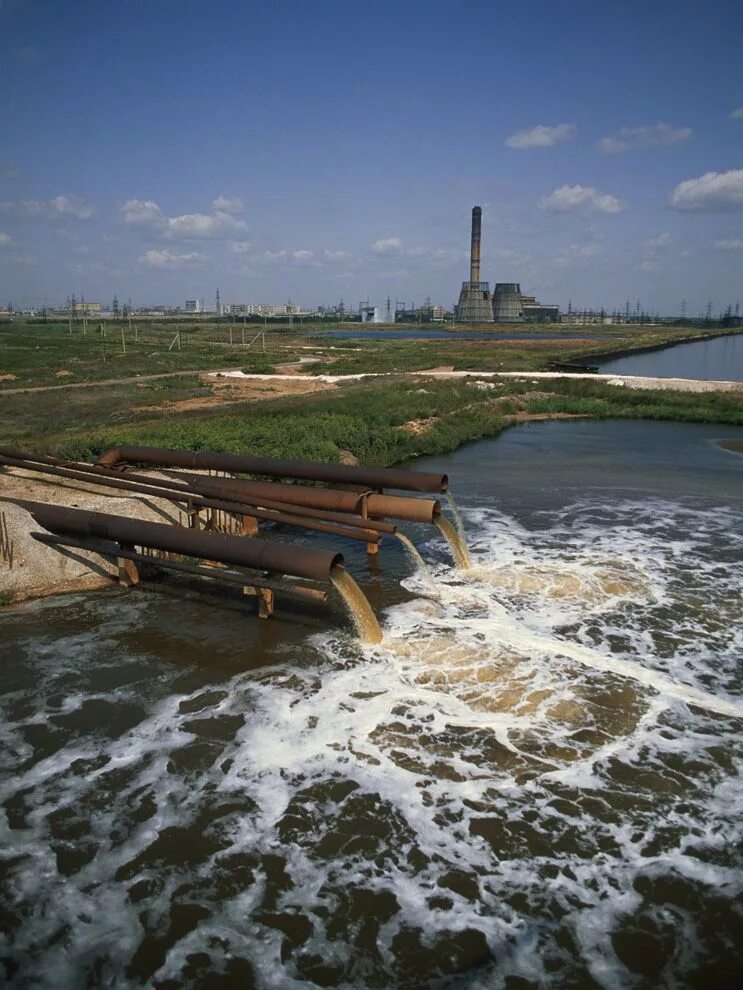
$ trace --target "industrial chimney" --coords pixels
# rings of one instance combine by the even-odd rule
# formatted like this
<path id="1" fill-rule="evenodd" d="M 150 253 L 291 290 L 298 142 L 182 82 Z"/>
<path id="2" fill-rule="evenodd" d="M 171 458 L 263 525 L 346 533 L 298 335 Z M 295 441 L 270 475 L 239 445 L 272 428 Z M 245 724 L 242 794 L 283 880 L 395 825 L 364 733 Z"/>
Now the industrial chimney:
<path id="1" fill-rule="evenodd" d="M 493 308 L 488 282 L 480 282 L 481 240 L 481 223 L 482 211 L 480 206 L 474 206 L 472 210 L 471 239 L 470 276 L 469 282 L 463 282 L 457 309 L 457 318 L 459 322 L 472 323 L 493 323 Z"/>
<path id="2" fill-rule="evenodd" d="M 470 283 L 475 284 L 479 284 L 480 280 L 480 254 L 481 232 L 481 221 L 482 211 L 480 206 L 474 206 L 472 210 L 471 239 Z"/>

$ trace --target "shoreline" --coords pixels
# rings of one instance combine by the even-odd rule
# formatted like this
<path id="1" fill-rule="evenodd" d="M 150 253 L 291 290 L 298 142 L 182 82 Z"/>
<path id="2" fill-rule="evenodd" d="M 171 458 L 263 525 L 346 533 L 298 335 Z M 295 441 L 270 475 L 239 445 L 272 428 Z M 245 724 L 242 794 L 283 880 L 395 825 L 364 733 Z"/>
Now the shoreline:
<path id="1" fill-rule="evenodd" d="M 42 529 L 27 511 L 6 498 L 0 490 L 0 509 L 11 521 L 11 539 L 15 546 L 14 557 L 22 569 L 32 556 L 33 563 L 19 581 L 18 567 L 0 569 L 0 613 L 26 603 L 54 596 L 119 587 L 117 564 L 91 551 L 56 550 L 34 540 L 30 533 Z M 45 489 L 54 488 L 55 503 L 106 512 L 118 513 L 149 521 L 161 521 L 167 515 L 175 522 L 172 504 L 148 495 L 105 494 L 84 482 L 69 481 L 65 484 L 50 483 L 50 479 L 19 468 L 5 468 L 0 477 L 12 480 L 10 499 L 28 497 L 44 500 Z M 590 413 L 541 412 L 533 413 L 522 412 L 505 415 L 479 435 L 463 436 L 441 453 L 451 453 L 466 445 L 480 440 L 496 438 L 508 429 L 531 423 L 572 420 L 627 419 L 621 415 L 605 417 Z M 393 463 L 414 464 L 420 458 L 431 456 L 426 450 Z M 465 377 L 467 372 L 437 372 L 442 376 L 449 374 Z M 566 377 L 559 373 L 541 373 L 551 377 Z M 492 373 L 518 377 L 521 373 Z M 583 379 L 590 376 L 577 374 L 571 377 Z M 731 383 L 743 390 L 743 383 Z"/>

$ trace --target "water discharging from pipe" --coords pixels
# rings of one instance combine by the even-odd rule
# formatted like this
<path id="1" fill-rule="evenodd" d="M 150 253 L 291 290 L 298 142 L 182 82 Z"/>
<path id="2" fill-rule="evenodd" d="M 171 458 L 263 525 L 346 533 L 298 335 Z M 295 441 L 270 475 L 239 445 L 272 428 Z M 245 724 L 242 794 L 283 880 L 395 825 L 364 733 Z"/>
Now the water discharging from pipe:
<path id="1" fill-rule="evenodd" d="M 468 549 L 466 543 L 460 534 L 450 521 L 442 515 L 439 515 L 434 518 L 434 523 L 449 544 L 452 551 L 457 568 L 465 570 L 470 568 L 471 564 Z"/>
<path id="2" fill-rule="evenodd" d="M 446 494 L 448 502 L 454 518 L 457 531 L 463 544 L 466 546 L 466 534 L 462 517 L 458 506 L 451 490 L 447 490 Z"/>
<path id="3" fill-rule="evenodd" d="M 394 535 L 400 540 L 409 556 L 412 560 L 416 568 L 420 573 L 427 586 L 434 588 L 435 584 L 430 570 L 426 562 L 410 539 L 404 534 L 398 531 Z"/>
<path id="4" fill-rule="evenodd" d="M 356 583 L 352 576 L 341 566 L 335 565 L 330 572 L 330 579 L 336 589 L 343 598 L 348 608 L 362 642 L 370 644 L 379 643 L 382 639 L 382 633 L 376 618 L 366 597 Z"/>

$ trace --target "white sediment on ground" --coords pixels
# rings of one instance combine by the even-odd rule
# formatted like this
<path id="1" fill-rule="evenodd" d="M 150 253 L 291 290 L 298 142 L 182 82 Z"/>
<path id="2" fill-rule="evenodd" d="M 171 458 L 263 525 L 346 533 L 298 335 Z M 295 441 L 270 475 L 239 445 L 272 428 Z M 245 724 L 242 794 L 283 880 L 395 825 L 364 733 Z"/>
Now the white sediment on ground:
<path id="1" fill-rule="evenodd" d="M 743 382 L 634 376 L 607 374 L 559 372 L 519 372 L 461 371 L 432 369 L 394 373 L 395 378 L 401 375 L 445 379 L 482 378 L 510 378 L 534 381 L 556 379 L 594 380 L 618 387 L 625 387 L 633 389 L 655 389 L 691 392 L 714 392 L 743 391 Z M 312 377 L 324 382 L 337 383 L 348 381 L 356 381 L 366 378 L 386 378 L 393 377 L 392 373 L 358 373 L 342 375 L 320 375 Z M 210 372 L 210 377 L 217 376 L 251 379 L 304 379 L 306 375 L 264 375 L 250 374 L 240 371 Z"/>

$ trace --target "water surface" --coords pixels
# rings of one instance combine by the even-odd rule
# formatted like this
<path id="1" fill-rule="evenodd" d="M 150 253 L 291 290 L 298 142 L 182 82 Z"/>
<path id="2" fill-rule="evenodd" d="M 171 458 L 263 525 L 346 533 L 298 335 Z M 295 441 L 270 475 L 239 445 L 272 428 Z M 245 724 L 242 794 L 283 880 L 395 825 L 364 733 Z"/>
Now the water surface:
<path id="1" fill-rule="evenodd" d="M 735 334 L 703 341 L 675 345 L 662 350 L 642 353 L 600 362 L 600 371 L 613 374 L 729 381 L 743 381 L 743 334 Z"/>
<path id="2" fill-rule="evenodd" d="M 408 529 L 430 564 L 435 588 L 413 575 L 402 545 L 387 540 L 377 561 L 346 545 L 348 564 L 382 616 L 385 639 L 379 647 L 360 648 L 340 610 L 284 608 L 282 621 L 258 622 L 254 602 L 176 592 L 171 585 L 50 600 L 0 614 L 3 777 L 0 788 L 5 987 L 210 986 L 271 987 L 706 987 L 731 985 L 741 959 L 743 702 L 743 460 L 716 445 L 716 439 L 743 440 L 743 429 L 656 423 L 563 422 L 527 425 L 417 466 L 449 471 L 471 539 L 472 570 L 457 573 L 436 530 Z"/>
<path id="3" fill-rule="evenodd" d="M 595 340 L 610 339 L 607 335 L 588 331 L 574 332 L 538 332 L 514 329 L 513 331 L 448 331 L 441 329 L 413 328 L 405 330 L 349 329 L 313 332 L 312 336 L 319 337 L 388 340 L 426 340 L 431 339 L 456 341 L 464 340 L 560 340 L 591 339 Z"/>

